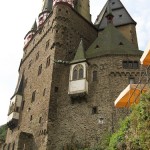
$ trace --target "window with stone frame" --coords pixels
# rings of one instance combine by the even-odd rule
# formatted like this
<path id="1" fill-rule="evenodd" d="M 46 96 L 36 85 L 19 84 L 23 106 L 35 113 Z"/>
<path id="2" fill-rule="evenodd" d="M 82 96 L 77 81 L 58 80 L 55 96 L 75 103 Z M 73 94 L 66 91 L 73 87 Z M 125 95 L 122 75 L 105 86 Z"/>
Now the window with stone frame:
<path id="1" fill-rule="evenodd" d="M 47 58 L 46 65 L 46 69 L 50 64 L 50 56 L 48 56 Z"/>
<path id="2" fill-rule="evenodd" d="M 83 65 L 79 64 L 80 65 L 76 65 L 73 70 L 73 74 L 72 79 L 75 80 L 83 79 L 84 75 L 84 72 Z"/>
<path id="3" fill-rule="evenodd" d="M 124 69 L 138 69 L 139 67 L 139 62 L 138 61 L 134 61 L 128 60 L 126 61 L 122 61 L 122 65 Z"/>
<path id="4" fill-rule="evenodd" d="M 92 81 L 97 81 L 97 71 L 95 69 L 92 74 Z"/>
<path id="5" fill-rule="evenodd" d="M 36 90 L 32 93 L 32 97 L 31 102 L 34 102 L 35 100 L 36 94 Z"/>
<path id="6" fill-rule="evenodd" d="M 39 76 L 42 72 L 42 64 L 41 64 L 38 69 L 38 74 Z"/>

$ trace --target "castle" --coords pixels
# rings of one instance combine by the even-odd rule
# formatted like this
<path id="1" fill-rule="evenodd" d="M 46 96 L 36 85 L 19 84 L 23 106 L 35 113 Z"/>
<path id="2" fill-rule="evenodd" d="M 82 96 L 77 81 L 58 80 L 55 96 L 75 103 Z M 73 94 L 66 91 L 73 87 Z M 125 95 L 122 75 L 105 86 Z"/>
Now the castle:
<path id="1" fill-rule="evenodd" d="M 114 100 L 125 87 L 130 83 L 135 83 L 138 81 L 139 69 L 139 60 L 142 54 L 138 47 L 136 31 L 136 23 L 119 0 L 108 0 L 93 25 L 91 21 L 90 4 L 89 0 L 43 0 L 43 6 L 38 18 L 38 22 L 35 21 L 32 28 L 25 36 L 24 41 L 23 57 L 20 61 L 18 82 L 14 94 L 11 99 L 8 115 L 8 129 L 5 143 L 1 149 L 6 150 L 67 150 L 72 143 L 76 147 L 93 147 L 105 136 L 106 132 L 113 133 L 117 127 L 119 119 L 127 115 L 128 110 L 124 109 L 116 109 L 114 106 Z"/>

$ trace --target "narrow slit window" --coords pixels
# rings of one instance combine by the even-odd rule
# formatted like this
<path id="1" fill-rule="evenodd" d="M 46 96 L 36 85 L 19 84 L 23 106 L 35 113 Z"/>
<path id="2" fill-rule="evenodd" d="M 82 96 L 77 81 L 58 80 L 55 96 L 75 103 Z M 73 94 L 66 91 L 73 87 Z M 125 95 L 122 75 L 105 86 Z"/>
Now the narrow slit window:
<path id="1" fill-rule="evenodd" d="M 93 71 L 93 77 L 92 81 L 97 81 L 97 71 Z"/>

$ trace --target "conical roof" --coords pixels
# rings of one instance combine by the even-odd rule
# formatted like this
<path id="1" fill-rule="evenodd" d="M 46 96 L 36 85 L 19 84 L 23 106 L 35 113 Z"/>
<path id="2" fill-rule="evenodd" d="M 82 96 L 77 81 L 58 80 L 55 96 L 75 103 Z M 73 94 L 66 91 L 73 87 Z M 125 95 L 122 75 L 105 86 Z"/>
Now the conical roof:
<path id="1" fill-rule="evenodd" d="M 95 22 L 95 24 L 98 28 L 99 30 L 104 29 L 107 25 L 107 19 L 105 18 L 107 14 L 107 10 L 108 6 L 109 5 L 112 11 L 112 13 L 114 16 L 113 22 L 114 26 L 120 26 L 128 24 L 136 24 L 136 22 L 135 22 L 127 11 L 123 4 L 122 4 L 120 0 L 108 0 L 107 2 L 98 16 Z"/>
<path id="2" fill-rule="evenodd" d="M 37 30 L 37 26 L 36 19 L 31 29 L 31 31 L 36 31 Z"/>
<path id="3" fill-rule="evenodd" d="M 51 13 L 53 2 L 53 0 L 45 0 L 42 10 L 42 12 L 46 11 L 50 11 Z"/>
<path id="4" fill-rule="evenodd" d="M 123 35 L 123 34 L 119 32 L 119 30 L 115 28 L 113 24 L 108 24 L 107 26 L 97 38 L 93 43 L 88 49 L 86 52 L 86 58 L 96 57 L 99 56 L 111 54 L 111 55 L 116 54 L 133 54 L 133 55 L 137 54 L 141 55 L 142 53 L 142 51 L 140 51 L 133 45 L 135 44 L 130 43 Z"/>
<path id="5" fill-rule="evenodd" d="M 75 63 L 85 61 L 86 60 L 85 56 L 85 52 L 82 38 L 81 40 L 78 47 L 74 58 L 72 62 L 71 60 L 71 63 Z"/>

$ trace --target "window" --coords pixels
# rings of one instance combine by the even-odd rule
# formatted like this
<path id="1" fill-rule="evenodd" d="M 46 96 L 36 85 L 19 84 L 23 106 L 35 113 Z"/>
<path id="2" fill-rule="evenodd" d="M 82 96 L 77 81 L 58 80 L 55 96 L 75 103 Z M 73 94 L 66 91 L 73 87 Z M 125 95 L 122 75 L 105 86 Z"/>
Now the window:
<path id="1" fill-rule="evenodd" d="M 38 60 L 39 56 L 39 52 L 37 52 L 36 56 L 36 60 Z"/>
<path id="2" fill-rule="evenodd" d="M 97 81 L 97 71 L 93 71 L 93 76 L 91 77 L 93 77 L 92 81 Z"/>
<path id="3" fill-rule="evenodd" d="M 35 100 L 36 92 L 35 90 L 32 94 L 32 98 L 31 102 L 34 102 Z"/>
<path id="4" fill-rule="evenodd" d="M 31 59 L 28 66 L 28 70 L 30 68 L 32 64 L 32 60 Z"/>
<path id="5" fill-rule="evenodd" d="M 83 68 L 80 68 L 79 71 L 79 79 L 82 79 L 83 77 Z"/>
<path id="6" fill-rule="evenodd" d="M 45 96 L 46 91 L 46 87 L 43 91 L 43 96 Z"/>
<path id="7" fill-rule="evenodd" d="M 73 71 L 73 75 L 72 79 L 74 80 L 78 80 L 83 78 L 84 77 L 84 73 L 83 66 L 82 65 L 78 65 L 74 67 Z"/>
<path id="8" fill-rule="evenodd" d="M 129 77 L 129 84 L 135 84 L 135 78 L 131 77 L 130 79 Z"/>
<path id="9" fill-rule="evenodd" d="M 96 106 L 92 108 L 92 114 L 97 114 L 98 112 L 98 110 Z"/>
<path id="10" fill-rule="evenodd" d="M 31 122 L 33 118 L 31 114 L 30 119 Z"/>
<path id="11" fill-rule="evenodd" d="M 38 71 L 38 75 L 40 75 L 42 72 L 42 63 L 39 67 Z"/>
<path id="12" fill-rule="evenodd" d="M 123 61 L 122 64 L 124 69 L 138 69 L 139 67 L 139 62 L 137 61 Z"/>
<path id="13" fill-rule="evenodd" d="M 55 93 L 59 92 L 58 91 L 58 87 L 55 87 Z"/>
<path id="14" fill-rule="evenodd" d="M 50 64 L 50 56 L 47 57 L 46 67 L 48 67 Z"/>
<path id="15" fill-rule="evenodd" d="M 15 150 L 15 143 L 13 143 L 12 150 Z"/>
<path id="16" fill-rule="evenodd" d="M 49 39 L 46 43 L 45 50 L 48 49 L 49 45 Z"/>
<path id="17" fill-rule="evenodd" d="M 42 117 L 39 118 L 39 123 L 41 123 L 42 119 Z"/>
<path id="18" fill-rule="evenodd" d="M 73 72 L 73 80 L 77 80 L 77 75 L 78 71 L 75 69 Z"/>

